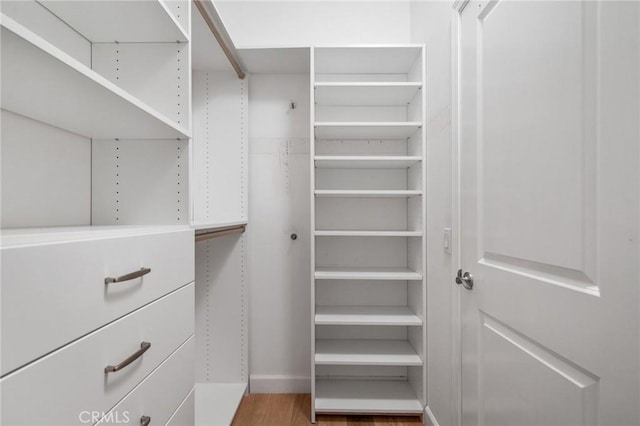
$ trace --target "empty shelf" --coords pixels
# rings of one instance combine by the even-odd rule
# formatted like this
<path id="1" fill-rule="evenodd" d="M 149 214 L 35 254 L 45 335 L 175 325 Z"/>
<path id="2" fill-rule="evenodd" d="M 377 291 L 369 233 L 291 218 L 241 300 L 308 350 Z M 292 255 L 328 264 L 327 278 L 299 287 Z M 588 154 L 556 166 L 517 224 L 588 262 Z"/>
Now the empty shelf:
<path id="1" fill-rule="evenodd" d="M 316 380 L 315 406 L 316 412 L 337 413 L 366 413 L 407 414 L 411 413 L 422 414 L 423 408 L 415 393 L 407 381 L 337 380 Z"/>
<path id="2" fill-rule="evenodd" d="M 420 122 L 314 122 L 316 139 L 335 139 L 339 140 L 346 139 L 365 140 L 369 139 L 384 140 L 407 139 L 419 130 L 422 125 Z"/>
<path id="3" fill-rule="evenodd" d="M 40 2 L 58 17 L 91 42 L 188 42 L 189 38 L 168 9 L 163 0 L 132 1 L 70 1 L 48 0 Z"/>
<path id="4" fill-rule="evenodd" d="M 399 267 L 317 267 L 315 273 L 315 279 L 347 279 L 356 280 L 422 280 L 422 274 L 407 268 Z"/>
<path id="5" fill-rule="evenodd" d="M 315 363 L 319 365 L 369 365 L 392 366 L 422 366 L 422 360 L 408 341 L 398 340 L 316 340 Z"/>
<path id="6" fill-rule="evenodd" d="M 418 237 L 422 236 L 422 231 L 394 231 L 350 230 L 317 230 L 313 233 L 317 236 L 323 236 L 366 237 L 374 237 L 378 236 L 383 237 Z"/>
<path id="7" fill-rule="evenodd" d="M 372 198 L 379 197 L 379 198 L 398 197 L 408 197 L 421 195 L 423 191 L 417 190 L 315 190 L 315 196 L 334 197 Z"/>
<path id="8" fill-rule="evenodd" d="M 6 16 L 2 14 L 2 107 L 7 110 L 86 137 L 100 139 L 185 139 L 190 137 L 189 132 L 95 72 Z"/>
<path id="9" fill-rule="evenodd" d="M 202 425 L 231 425 L 233 419 L 247 388 L 246 383 L 197 383 L 195 386 L 195 424 Z"/>
<path id="10" fill-rule="evenodd" d="M 423 84 L 415 82 L 376 82 L 372 83 L 366 82 L 323 82 L 315 84 L 315 102 L 319 105 L 350 105 L 354 106 L 369 105 L 381 106 L 384 105 L 407 105 L 418 93 Z"/>
<path id="11" fill-rule="evenodd" d="M 406 326 L 418 326 L 422 325 L 422 320 L 407 307 L 403 306 L 316 306 L 315 325 L 383 325 Z"/>
<path id="12" fill-rule="evenodd" d="M 418 156 L 314 156 L 316 168 L 342 168 L 365 169 L 388 169 L 407 168 L 423 160 Z"/>

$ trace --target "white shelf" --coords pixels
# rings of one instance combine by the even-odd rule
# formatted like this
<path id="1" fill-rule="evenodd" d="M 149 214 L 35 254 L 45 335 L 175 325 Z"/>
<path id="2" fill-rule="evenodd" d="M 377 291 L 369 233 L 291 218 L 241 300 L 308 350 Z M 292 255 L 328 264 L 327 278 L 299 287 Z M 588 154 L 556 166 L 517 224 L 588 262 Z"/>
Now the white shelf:
<path id="1" fill-rule="evenodd" d="M 190 137 L 189 131 L 183 128 L 76 60 L 6 16 L 2 14 L 2 108 L 13 112 L 86 137 L 101 139 L 185 139 Z"/>
<path id="2" fill-rule="evenodd" d="M 420 59 L 422 45 L 384 45 L 329 47 L 315 47 L 315 74 L 407 74 L 416 61 Z"/>
<path id="3" fill-rule="evenodd" d="M 389 231 L 367 230 L 317 230 L 313 233 L 317 236 L 332 237 L 422 237 L 422 231 Z"/>
<path id="4" fill-rule="evenodd" d="M 407 139 L 420 129 L 422 122 L 314 122 L 316 139 L 343 140 L 341 139 L 362 140 L 372 139 L 379 140 L 396 140 Z"/>
<path id="5" fill-rule="evenodd" d="M 422 360 L 408 341 L 398 340 L 349 340 L 338 339 L 334 340 L 316 340 L 315 363 L 318 365 L 365 365 L 388 366 L 420 366 L 423 364 Z"/>
<path id="6" fill-rule="evenodd" d="M 317 267 L 315 273 L 315 279 L 324 279 L 361 280 L 422 280 L 422 274 L 406 268 L 376 267 Z"/>
<path id="7" fill-rule="evenodd" d="M 162 0 L 130 1 L 66 1 L 52 0 L 50 1 L 40 1 L 43 5 L 76 31 L 93 43 L 100 42 L 188 42 L 189 38 Z M 188 12 L 185 6 L 184 13 Z"/>
<path id="8" fill-rule="evenodd" d="M 401 306 L 316 306 L 315 325 L 382 325 L 405 326 L 418 326 L 422 325 L 422 320 L 407 307 Z"/>
<path id="9" fill-rule="evenodd" d="M 321 82 L 315 84 L 315 103 L 319 105 L 364 106 L 379 106 L 408 105 L 422 87 L 422 84 L 418 82 L 352 82 Z"/>
<path id="10" fill-rule="evenodd" d="M 422 157 L 418 156 L 314 156 L 316 168 L 339 168 L 362 169 L 397 169 L 408 168 L 422 161 Z"/>
<path id="11" fill-rule="evenodd" d="M 245 393 L 247 388 L 246 383 L 197 383 L 195 386 L 195 425 L 201 425 L 230 426 Z"/>
<path id="12" fill-rule="evenodd" d="M 150 226 L 76 226 L 58 227 L 2 229 L 0 232 L 0 248 L 4 249 L 23 246 L 39 245 L 102 239 L 127 236 L 142 235 L 176 232 L 180 232 L 192 229 L 186 225 L 167 225 L 163 226 L 155 225 Z"/>
<path id="13" fill-rule="evenodd" d="M 321 197 L 343 197 L 366 198 L 389 198 L 408 197 L 422 195 L 422 191 L 418 190 L 315 190 L 315 195 Z"/>
<path id="14" fill-rule="evenodd" d="M 316 387 L 315 408 L 317 412 L 336 413 L 409 414 L 422 414 L 423 408 L 415 393 L 407 381 L 337 380 L 316 380 Z"/>

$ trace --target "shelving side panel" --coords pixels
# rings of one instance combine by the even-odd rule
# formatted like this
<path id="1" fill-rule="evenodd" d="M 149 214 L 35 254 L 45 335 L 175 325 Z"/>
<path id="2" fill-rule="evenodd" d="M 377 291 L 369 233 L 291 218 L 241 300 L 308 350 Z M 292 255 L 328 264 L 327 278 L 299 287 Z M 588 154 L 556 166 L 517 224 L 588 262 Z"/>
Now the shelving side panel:
<path id="1" fill-rule="evenodd" d="M 196 243 L 195 309 L 196 345 L 196 383 L 248 383 L 248 301 L 246 269 L 246 235 L 232 235 Z"/>
<path id="2" fill-rule="evenodd" d="M 182 127 L 189 130 L 191 126 L 189 115 L 190 95 L 189 81 L 190 77 L 189 55 L 189 44 L 185 43 L 93 43 L 92 48 L 92 69 L 110 81 L 139 99 Z"/>
<path id="3" fill-rule="evenodd" d="M 94 139 L 92 143 L 92 224 L 97 225 L 183 224 L 189 224 L 188 175 L 188 140 L 100 140 Z"/>
<path id="4" fill-rule="evenodd" d="M 4 0 L 0 2 L 0 11 L 4 14 L 30 30 L 47 41 L 86 66 L 91 68 L 91 42 L 86 39 L 72 28 L 62 21 L 41 4 L 35 0 Z"/>
<path id="5" fill-rule="evenodd" d="M 178 23 L 185 33 L 191 35 L 191 6 L 192 8 L 191 1 L 187 0 L 158 0 L 165 5 L 169 12 Z"/>
<path id="6" fill-rule="evenodd" d="M 194 223 L 217 223 L 241 220 L 247 221 L 248 181 L 248 91 L 246 80 L 239 80 L 235 74 L 227 72 L 198 71 L 193 73 L 194 97 L 193 101 L 194 125 L 193 152 L 193 176 Z"/>
<path id="7" fill-rule="evenodd" d="M 2 220 L 2 228 L 59 226 L 74 225 L 90 225 L 91 216 L 91 140 L 83 137 L 7 111 L 1 110 L 1 142 Z"/>
<path id="8" fill-rule="evenodd" d="M 426 154 L 423 145 L 423 136 L 422 131 L 418 131 L 407 139 L 406 147 L 407 151 L 407 155 L 414 156 L 421 156 L 424 163 L 424 157 Z"/>
<path id="9" fill-rule="evenodd" d="M 315 130 L 312 124 L 315 119 L 315 93 L 314 89 L 317 76 L 315 68 L 315 47 L 310 47 L 310 82 L 309 86 L 310 96 L 309 125 L 310 139 L 310 151 L 309 162 L 310 184 L 309 188 L 310 198 L 310 287 L 310 339 L 311 351 L 310 355 L 311 385 L 311 406 L 310 419 L 313 424 L 316 420 L 316 373 L 315 356 L 316 328 L 315 324 L 316 306 L 316 282 L 315 278 L 316 262 L 316 237 L 313 231 L 317 229 L 316 218 L 317 214 L 316 209 L 316 197 L 313 195 L 315 190 L 315 174 L 314 159 L 317 153 L 316 148 Z"/>

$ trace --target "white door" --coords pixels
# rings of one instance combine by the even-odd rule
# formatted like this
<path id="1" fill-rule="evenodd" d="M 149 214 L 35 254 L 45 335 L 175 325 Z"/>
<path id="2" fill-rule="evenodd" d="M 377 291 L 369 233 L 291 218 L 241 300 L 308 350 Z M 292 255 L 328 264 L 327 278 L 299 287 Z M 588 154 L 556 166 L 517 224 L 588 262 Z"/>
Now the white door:
<path id="1" fill-rule="evenodd" d="M 640 115 L 639 2 L 471 1 L 461 13 L 461 133 L 460 160 L 461 268 L 473 276 L 473 290 L 460 289 L 462 316 L 462 420 L 464 425 L 640 425 L 639 328 L 639 128 Z"/>

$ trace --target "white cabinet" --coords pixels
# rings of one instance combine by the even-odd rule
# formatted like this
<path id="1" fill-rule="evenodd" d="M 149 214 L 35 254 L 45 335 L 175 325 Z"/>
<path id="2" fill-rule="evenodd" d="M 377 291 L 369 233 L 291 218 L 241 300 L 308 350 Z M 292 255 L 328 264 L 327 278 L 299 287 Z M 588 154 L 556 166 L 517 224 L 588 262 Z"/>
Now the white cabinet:
<path id="1" fill-rule="evenodd" d="M 190 226 L 191 85 L 190 0 L 125 1 L 7 1 L 1 3 L 2 168 L 2 215 L 0 251 L 2 258 L 2 425 L 82 424 L 81 412 L 88 411 L 94 423 L 126 396 L 132 415 L 141 403 L 164 425 L 181 406 L 183 419 L 192 419 L 184 402 L 193 389 L 194 281 L 194 232 Z M 105 366 L 123 364 L 122 371 L 106 371 Z"/>
<path id="2" fill-rule="evenodd" d="M 312 123 L 311 190 L 313 194 L 311 210 L 312 240 L 312 343 L 313 419 L 316 413 L 358 413 L 421 414 L 426 403 L 425 250 L 425 134 L 423 125 L 424 97 L 424 53 L 421 45 L 399 46 L 315 47 L 312 51 Z"/>

